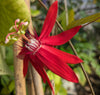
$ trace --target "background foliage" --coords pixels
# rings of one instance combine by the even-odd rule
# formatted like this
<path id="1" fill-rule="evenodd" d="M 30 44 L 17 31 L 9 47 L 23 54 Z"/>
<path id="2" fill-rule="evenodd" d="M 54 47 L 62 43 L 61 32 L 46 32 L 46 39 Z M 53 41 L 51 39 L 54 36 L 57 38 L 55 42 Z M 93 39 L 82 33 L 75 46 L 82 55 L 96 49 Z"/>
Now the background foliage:
<path id="1" fill-rule="evenodd" d="M 72 39 L 72 43 L 73 43 L 77 51 L 79 56 L 84 62 L 83 64 L 86 71 L 89 75 L 91 80 L 93 83 L 94 87 L 97 86 L 97 88 L 95 89 L 96 93 L 96 95 L 100 95 L 100 91 L 98 90 L 98 85 L 93 81 L 98 81 L 98 79 L 100 83 L 100 30 L 100 24 L 98 23 L 93 23 L 81 29 L 79 33 Z M 67 27 L 65 23 L 66 23 L 64 3 L 63 0 L 59 0 L 59 5 L 58 20 L 61 24 L 65 30 L 73 27 L 78 25 L 93 21 L 95 19 L 100 16 L 100 13 L 98 13 L 100 8 L 100 1 L 98 0 L 67 0 L 68 2 L 68 19 L 69 24 Z M 0 46 L 0 95 L 15 95 L 15 90 L 14 79 L 13 72 L 14 74 L 13 61 L 13 46 L 6 47 L 2 46 Z M 31 3 L 31 13 L 32 17 L 33 25 L 36 29 L 39 35 L 40 34 L 44 19 L 46 15 L 46 12 L 44 8 L 39 4 L 37 0 L 32 0 Z M 51 80 L 54 80 L 55 84 L 55 90 L 57 95 L 67 95 L 65 94 L 70 92 L 69 91 L 64 85 L 65 83 L 67 87 L 67 85 L 64 81 L 63 83 L 64 80 L 59 77 L 51 72 L 49 71 L 47 71 L 49 76 Z M 79 65 L 69 65 L 73 68 L 77 75 L 78 75 L 80 84 L 78 85 L 82 88 L 83 87 L 86 92 L 84 93 L 86 94 L 78 94 L 81 95 L 89 95 L 87 89 L 84 88 L 87 86 L 87 83 L 82 71 Z M 57 47 L 58 48 L 63 51 L 74 54 L 73 53 L 68 43 L 65 43 L 67 44 Z M 47 83 L 44 87 L 45 92 L 47 91 L 48 87 Z M 47 4 L 48 8 L 50 5 L 49 0 L 47 0 L 46 6 Z M 5 23 L 4 27 L 8 26 L 8 23 Z M 58 33 L 61 32 L 57 27 Z M 3 13 L 2 11 L 2 15 L 6 15 Z M 76 85 L 76 89 L 78 89 L 77 87 L 77 83 Z M 93 14 L 94 14 L 97 13 L 96 15 L 92 15 Z M 23 11 L 22 9 L 21 13 Z M 93 16 L 89 16 L 89 15 L 91 15 Z M 0 8 L 1 10 L 1 6 Z M 97 22 L 99 22 L 98 20 Z M 1 0 L 0 1 L 1 3 Z M 90 17 L 87 17 L 88 16 Z M 87 18 L 84 18 L 85 17 Z M 82 19 L 83 18 L 85 19 Z M 79 20 L 80 19 L 82 20 Z"/>

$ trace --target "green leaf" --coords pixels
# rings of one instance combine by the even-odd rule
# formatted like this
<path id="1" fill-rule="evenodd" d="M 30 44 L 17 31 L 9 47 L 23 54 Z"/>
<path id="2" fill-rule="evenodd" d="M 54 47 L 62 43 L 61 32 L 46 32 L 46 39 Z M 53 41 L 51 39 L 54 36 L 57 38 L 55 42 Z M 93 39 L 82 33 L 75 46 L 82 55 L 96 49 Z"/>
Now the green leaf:
<path id="1" fill-rule="evenodd" d="M 100 65 L 98 65 L 95 72 L 96 72 L 96 73 L 100 78 Z"/>
<path id="2" fill-rule="evenodd" d="M 85 70 L 88 74 L 91 74 L 92 73 L 90 67 L 89 68 L 88 64 L 84 63 L 83 65 Z"/>
<path id="3" fill-rule="evenodd" d="M 55 86 L 55 93 L 58 93 L 59 89 L 60 91 L 61 83 L 61 77 L 59 77 L 59 76 L 55 74 L 50 71 L 47 72 L 47 73 L 50 79 L 50 80 L 54 80 Z"/>
<path id="4" fill-rule="evenodd" d="M 74 22 L 74 12 L 73 8 L 71 8 L 68 13 L 68 15 L 69 25 L 73 20 Z"/>
<path id="5" fill-rule="evenodd" d="M 67 95 L 67 90 L 63 87 L 61 87 L 58 95 Z"/>
<path id="6" fill-rule="evenodd" d="M 96 22 L 100 22 L 100 19 L 96 21 Z"/>
<path id="7" fill-rule="evenodd" d="M 8 65 L 12 65 L 13 63 L 13 46 L 7 46 L 6 49 L 6 54 L 7 58 L 6 56 L 6 62 Z"/>
<path id="8" fill-rule="evenodd" d="M 6 65 L 5 60 L 3 56 L 2 57 L 3 53 L 2 55 L 2 49 L 1 48 L 5 48 L 4 47 L 0 47 L 0 70 L 0 75 L 12 75 L 12 73 L 9 68 L 7 64 Z"/>
<path id="9" fill-rule="evenodd" d="M 39 10 L 35 10 L 31 9 L 31 15 L 34 17 L 38 16 L 39 14 L 40 16 L 40 11 Z"/>
<path id="10" fill-rule="evenodd" d="M 58 21 L 61 21 L 61 24 L 65 31 L 66 29 L 66 12 L 64 12 L 66 11 L 62 12 L 58 18 Z M 74 19 L 74 10 L 72 8 L 68 10 L 68 23 L 70 24 Z"/>
<path id="11" fill-rule="evenodd" d="M 100 67 L 99 63 L 96 62 L 96 60 L 93 60 L 91 63 L 92 66 L 96 74 L 100 77 Z"/>
<path id="12" fill-rule="evenodd" d="M 60 21 L 63 28 L 65 31 L 66 25 L 66 12 L 64 12 L 66 11 L 62 12 L 58 18 L 58 21 Z"/>
<path id="13" fill-rule="evenodd" d="M 81 68 L 79 67 L 75 68 L 74 70 L 76 73 L 78 77 L 80 83 L 83 87 L 85 85 L 86 81 L 85 77 Z"/>
<path id="14" fill-rule="evenodd" d="M 15 86 L 15 82 L 13 81 L 12 80 L 8 87 L 10 93 L 14 90 Z"/>
<path id="15" fill-rule="evenodd" d="M 50 79 L 50 80 L 54 80 L 55 86 L 55 91 L 56 95 L 59 95 L 57 94 L 61 95 L 65 95 L 67 92 L 65 88 L 63 86 L 61 79 L 62 78 L 50 71 L 47 72 L 47 73 Z"/>
<path id="16" fill-rule="evenodd" d="M 1 79 L 1 85 L 2 83 L 3 87 L 7 87 L 8 83 L 9 85 L 10 79 L 7 77 L 9 76 L 2 76 Z"/>
<path id="17" fill-rule="evenodd" d="M 26 5 L 24 0 L 0 0 L 0 44 L 2 45 L 6 44 L 4 43 L 5 39 L 5 38 L 9 32 L 12 32 L 8 30 L 10 29 L 10 27 L 14 25 L 14 21 L 19 18 L 22 22 L 22 20 L 26 21 L 30 21 L 30 14 L 28 9 Z"/>
<path id="18" fill-rule="evenodd" d="M 67 30 L 77 26 L 91 22 L 95 21 L 96 20 L 98 21 L 96 22 L 100 21 L 99 18 L 100 20 L 100 13 L 96 13 L 96 14 L 91 15 L 84 18 L 82 18 L 78 20 L 76 20 L 69 24 L 66 28 Z M 98 19 L 99 20 L 97 20 L 97 19 Z"/>
<path id="19" fill-rule="evenodd" d="M 3 88 L 2 89 L 0 95 L 9 95 L 10 93 L 7 87 Z"/>
<path id="20" fill-rule="evenodd" d="M 1 84 L 3 85 L 3 89 L 1 90 L 1 94 L 0 95 L 9 95 L 13 90 L 14 92 L 15 87 L 15 83 L 13 79 L 12 82 L 8 76 L 2 76 L 1 79 Z M 5 89 L 6 92 L 4 92 Z M 14 95 L 15 95 L 15 94 L 14 93 Z"/>

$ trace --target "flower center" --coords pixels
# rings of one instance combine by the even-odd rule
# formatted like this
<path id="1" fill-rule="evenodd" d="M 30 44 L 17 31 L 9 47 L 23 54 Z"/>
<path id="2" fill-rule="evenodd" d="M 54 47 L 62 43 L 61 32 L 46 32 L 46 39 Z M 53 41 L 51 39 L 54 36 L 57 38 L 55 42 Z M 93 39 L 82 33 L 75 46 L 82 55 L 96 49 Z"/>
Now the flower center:
<path id="1" fill-rule="evenodd" d="M 25 46 L 28 50 L 33 52 L 34 55 L 39 49 L 40 49 L 41 45 L 39 41 L 34 38 L 35 39 L 30 39 L 31 42 L 28 42 Z"/>

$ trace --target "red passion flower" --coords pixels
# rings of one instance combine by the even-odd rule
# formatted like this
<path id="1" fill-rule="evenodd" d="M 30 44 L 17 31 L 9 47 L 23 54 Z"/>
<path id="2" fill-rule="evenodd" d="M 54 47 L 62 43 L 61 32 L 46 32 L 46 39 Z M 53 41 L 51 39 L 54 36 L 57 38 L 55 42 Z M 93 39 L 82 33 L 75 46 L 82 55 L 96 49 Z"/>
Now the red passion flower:
<path id="1" fill-rule="evenodd" d="M 44 23 L 41 33 L 39 37 L 33 37 L 32 35 L 28 36 L 28 39 L 31 41 L 24 44 L 26 45 L 21 49 L 21 51 L 18 56 L 18 57 L 23 59 L 23 72 L 24 76 L 26 75 L 28 68 L 29 61 L 31 63 L 36 70 L 40 75 L 42 77 L 44 84 L 47 81 L 51 88 L 54 94 L 54 91 L 50 81 L 46 73 L 45 68 L 45 67 L 49 69 L 54 73 L 67 80 L 73 82 L 77 83 L 78 82 L 78 78 L 77 77 L 73 71 L 68 65 L 68 63 L 71 64 L 75 64 L 83 62 L 83 61 L 76 56 L 59 50 L 52 46 L 61 45 L 69 41 L 79 30 L 82 26 L 78 26 L 54 36 L 50 36 L 50 33 L 55 23 L 57 15 L 58 6 L 58 2 L 56 0 L 51 6 L 49 9 L 46 17 Z"/>

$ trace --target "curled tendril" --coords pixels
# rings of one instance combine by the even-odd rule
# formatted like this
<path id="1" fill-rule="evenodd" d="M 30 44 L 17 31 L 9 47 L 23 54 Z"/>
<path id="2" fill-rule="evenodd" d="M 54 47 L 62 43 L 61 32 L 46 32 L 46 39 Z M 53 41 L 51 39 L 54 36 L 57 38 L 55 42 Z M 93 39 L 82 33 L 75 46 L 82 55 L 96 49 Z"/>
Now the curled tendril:
<path id="1" fill-rule="evenodd" d="M 28 25 L 28 22 L 21 21 L 20 23 L 20 19 L 16 19 L 15 21 L 15 25 L 11 26 L 9 30 L 10 31 L 12 31 L 14 28 L 15 31 L 7 34 L 6 38 L 5 39 L 5 44 L 6 44 L 11 40 L 16 41 L 19 37 L 20 36 L 25 34 L 25 30 L 24 32 L 23 28 Z"/>

